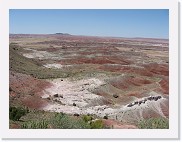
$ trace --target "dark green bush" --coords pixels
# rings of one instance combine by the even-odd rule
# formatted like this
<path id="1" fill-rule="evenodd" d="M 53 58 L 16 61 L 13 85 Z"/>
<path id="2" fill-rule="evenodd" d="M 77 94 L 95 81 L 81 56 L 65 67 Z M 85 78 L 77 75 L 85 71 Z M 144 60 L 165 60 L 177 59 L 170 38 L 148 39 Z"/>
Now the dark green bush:
<path id="1" fill-rule="evenodd" d="M 144 120 L 140 122 L 139 121 L 138 127 L 142 129 L 169 129 L 169 120 L 164 118 L 149 118 L 151 119 Z"/>
<path id="2" fill-rule="evenodd" d="M 102 118 L 104 119 L 108 119 L 108 115 L 106 115 Z"/>
<path id="3" fill-rule="evenodd" d="M 25 115 L 28 111 L 26 109 L 19 107 L 15 108 L 17 107 L 10 107 L 9 110 L 9 118 L 14 121 L 19 121 L 20 118 Z"/>

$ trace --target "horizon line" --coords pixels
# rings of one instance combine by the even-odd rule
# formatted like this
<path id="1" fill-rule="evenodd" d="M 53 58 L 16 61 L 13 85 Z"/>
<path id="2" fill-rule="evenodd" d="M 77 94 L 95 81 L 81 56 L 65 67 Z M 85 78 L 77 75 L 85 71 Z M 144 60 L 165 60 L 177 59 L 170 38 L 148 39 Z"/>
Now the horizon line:
<path id="1" fill-rule="evenodd" d="M 153 37 L 125 37 L 121 36 L 123 37 L 117 36 L 107 36 L 93 35 L 78 35 L 66 33 L 61 33 L 57 32 L 59 33 L 9 33 L 10 36 L 11 34 L 14 35 L 19 35 L 17 34 L 21 35 L 19 34 L 24 35 L 57 35 L 72 36 L 78 36 L 93 37 L 108 38 L 125 38 L 140 39 L 158 39 L 169 40 L 169 38 L 165 38 Z"/>

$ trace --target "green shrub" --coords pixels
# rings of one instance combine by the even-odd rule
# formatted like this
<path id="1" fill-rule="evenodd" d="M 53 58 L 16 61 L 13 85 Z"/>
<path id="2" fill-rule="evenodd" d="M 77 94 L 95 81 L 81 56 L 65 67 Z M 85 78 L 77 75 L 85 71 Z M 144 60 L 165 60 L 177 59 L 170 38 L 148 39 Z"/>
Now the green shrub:
<path id="1" fill-rule="evenodd" d="M 48 128 L 57 129 L 88 129 L 90 128 L 90 124 L 85 122 L 84 120 L 80 118 L 77 118 L 67 115 L 68 114 L 58 113 L 56 114 L 52 117 L 48 119 L 44 120 L 33 120 L 25 122 L 22 125 L 21 123 L 21 128 L 24 129 L 50 129 Z"/>
<path id="2" fill-rule="evenodd" d="M 90 123 L 91 127 L 91 129 L 103 129 L 104 128 L 104 124 L 103 124 L 102 120 L 98 120 L 94 121 Z"/>
<path id="3" fill-rule="evenodd" d="M 19 119 L 27 113 L 27 110 L 23 108 L 19 107 L 15 108 L 17 107 L 10 107 L 9 110 L 9 118 L 14 121 L 19 121 Z"/>
<path id="4" fill-rule="evenodd" d="M 78 119 L 73 118 L 65 114 L 59 114 L 55 116 L 50 122 L 51 126 L 53 126 L 53 128 L 60 129 L 86 129 L 90 128 L 90 125 L 81 119 L 78 118 Z"/>
<path id="5" fill-rule="evenodd" d="M 88 115 L 83 115 L 82 119 L 86 122 L 88 122 L 92 120 L 93 119 L 92 116 Z"/>
<path id="6" fill-rule="evenodd" d="M 149 118 L 151 119 L 144 120 L 140 122 L 139 121 L 138 127 L 142 129 L 169 129 L 169 120 L 164 118 Z"/>
<path id="7" fill-rule="evenodd" d="M 100 129 L 105 128 L 103 123 L 102 120 L 91 121 L 93 116 L 85 115 L 81 117 L 76 117 L 72 116 L 62 113 L 56 113 L 50 114 L 49 112 L 46 116 L 46 114 L 40 114 L 44 112 L 38 112 L 34 115 L 36 115 L 36 118 L 32 117 L 30 119 L 29 114 L 30 116 L 32 112 L 31 112 L 24 118 L 24 122 L 15 122 L 21 125 L 19 126 L 23 129 Z M 14 108 L 11 108 L 11 110 L 14 110 Z M 41 116 L 43 115 L 44 117 Z M 26 118 L 28 119 L 25 119 Z"/>
<path id="8" fill-rule="evenodd" d="M 39 121 L 32 121 L 23 123 L 21 126 L 22 129 L 47 129 L 48 127 L 48 122 L 43 120 Z"/>

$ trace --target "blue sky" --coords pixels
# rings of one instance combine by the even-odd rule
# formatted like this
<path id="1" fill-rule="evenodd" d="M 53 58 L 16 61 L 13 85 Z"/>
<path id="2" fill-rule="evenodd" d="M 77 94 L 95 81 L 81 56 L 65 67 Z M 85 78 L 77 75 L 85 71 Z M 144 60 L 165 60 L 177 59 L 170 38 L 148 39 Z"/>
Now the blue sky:
<path id="1" fill-rule="evenodd" d="M 119 9 L 89 9 L 91 10 L 86 9 L 80 10 L 82 9 L 76 10 L 67 9 L 57 10 L 34 10 L 36 9 L 29 10 L 11 9 L 10 12 L 10 33 L 18 34 L 22 33 L 23 34 L 51 34 L 60 32 L 63 33 L 67 33 L 75 35 L 81 35 L 102 36 L 125 37 L 134 37 L 157 38 L 168 38 L 169 30 L 169 11 L 166 9 L 156 9 L 150 10 L 146 9 L 136 10 L 129 9 L 125 10 Z"/>

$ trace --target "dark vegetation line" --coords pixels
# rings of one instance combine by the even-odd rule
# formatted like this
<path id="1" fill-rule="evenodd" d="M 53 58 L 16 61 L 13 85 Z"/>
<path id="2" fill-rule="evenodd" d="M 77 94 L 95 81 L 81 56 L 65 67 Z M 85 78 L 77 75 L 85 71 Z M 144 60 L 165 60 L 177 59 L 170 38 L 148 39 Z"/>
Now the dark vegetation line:
<path id="1" fill-rule="evenodd" d="M 11 107 L 9 108 L 10 124 L 10 128 L 12 124 L 17 125 L 18 128 L 25 129 L 98 129 L 109 128 L 105 126 L 104 125 L 102 121 L 103 120 L 92 120 L 95 119 L 94 117 L 88 114 L 88 115 L 77 116 L 73 116 L 63 113 L 47 112 L 38 110 L 34 110 L 34 111 L 20 107 Z"/>

